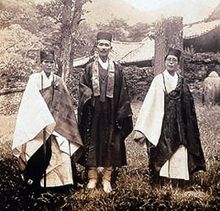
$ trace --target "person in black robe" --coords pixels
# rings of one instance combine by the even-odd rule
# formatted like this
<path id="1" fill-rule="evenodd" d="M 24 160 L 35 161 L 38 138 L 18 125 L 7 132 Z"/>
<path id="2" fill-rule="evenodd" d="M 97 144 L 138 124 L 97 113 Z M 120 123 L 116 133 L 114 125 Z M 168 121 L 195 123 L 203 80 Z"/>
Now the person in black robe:
<path id="1" fill-rule="evenodd" d="M 163 177 L 175 179 L 189 180 L 190 175 L 200 170 L 205 170 L 205 161 L 201 144 L 194 103 L 194 101 L 187 84 L 182 76 L 177 72 L 180 59 L 181 51 L 177 49 L 170 48 L 165 58 L 165 65 L 166 69 L 160 74 L 155 77 L 150 87 L 139 114 L 135 127 L 134 140 L 140 143 L 147 141 L 149 156 L 149 165 L 153 181 L 159 181 L 155 178 Z"/>
<path id="2" fill-rule="evenodd" d="M 87 65 L 84 73 L 81 79 L 79 89 L 80 91 L 78 113 L 78 121 L 80 133 L 85 147 L 84 154 L 81 158 L 81 162 L 88 170 L 88 181 L 87 188 L 92 189 L 96 187 L 97 181 L 97 167 L 104 167 L 103 172 L 102 183 L 104 191 L 108 193 L 112 191 L 111 182 L 112 171 L 116 167 L 120 167 L 126 164 L 126 152 L 124 140 L 133 129 L 132 118 L 132 112 L 130 104 L 130 99 L 128 94 L 128 90 L 125 79 L 122 72 L 121 66 L 109 58 L 109 53 L 112 47 L 111 46 L 112 34 L 105 32 L 99 32 L 97 35 L 96 49 L 98 53 L 98 57 Z"/>

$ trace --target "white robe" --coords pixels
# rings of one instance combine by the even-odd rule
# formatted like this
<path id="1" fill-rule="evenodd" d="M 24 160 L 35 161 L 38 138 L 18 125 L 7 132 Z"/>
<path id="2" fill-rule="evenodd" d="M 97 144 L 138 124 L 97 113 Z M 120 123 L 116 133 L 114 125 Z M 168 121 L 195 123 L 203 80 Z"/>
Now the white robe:
<path id="1" fill-rule="evenodd" d="M 56 141 L 53 141 L 51 145 L 52 152 L 52 156 L 48 167 L 46 171 L 46 179 L 48 187 L 53 186 L 58 186 L 70 184 L 73 184 L 71 162 L 70 157 L 79 147 L 79 146 L 70 142 L 64 137 L 59 134 L 54 130 L 56 123 L 49 109 L 40 92 L 40 89 L 50 87 L 53 80 L 56 76 L 52 73 L 48 79 L 44 71 L 41 72 L 32 74 L 30 77 L 23 95 L 21 103 L 19 109 L 16 122 L 16 126 L 13 139 L 12 147 L 14 154 L 18 157 L 22 157 L 26 163 L 32 155 L 42 146 L 43 140 L 43 128 L 47 127 L 46 128 L 46 140 L 53 133 L 56 137 Z M 44 183 L 42 178 L 41 185 Z M 43 77 L 43 83 L 40 82 Z"/>
<path id="2" fill-rule="evenodd" d="M 149 141 L 155 146 L 158 144 L 161 133 L 164 113 L 164 95 L 165 89 L 163 81 L 163 77 L 161 73 L 154 78 L 140 110 L 134 130 L 142 132 Z M 165 163 L 160 170 L 159 175 L 165 177 L 189 180 L 188 159 L 187 151 L 186 146 L 180 145 L 177 151 L 173 155 L 170 160 Z M 177 85 L 178 77 L 176 73 L 172 77 L 165 69 L 164 74 L 166 89 L 168 93 L 175 89 Z"/>

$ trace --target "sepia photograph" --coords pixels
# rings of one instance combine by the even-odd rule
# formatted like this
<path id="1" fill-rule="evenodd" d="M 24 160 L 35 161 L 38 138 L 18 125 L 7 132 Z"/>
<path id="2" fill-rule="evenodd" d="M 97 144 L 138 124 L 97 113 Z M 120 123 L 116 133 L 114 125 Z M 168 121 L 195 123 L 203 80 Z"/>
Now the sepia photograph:
<path id="1" fill-rule="evenodd" d="M 37 0 L 0 0 L 0 211 L 35 211 L 83 211 L 186 210 L 220 210 L 220 33 L 220 0 L 214 0 Z"/>

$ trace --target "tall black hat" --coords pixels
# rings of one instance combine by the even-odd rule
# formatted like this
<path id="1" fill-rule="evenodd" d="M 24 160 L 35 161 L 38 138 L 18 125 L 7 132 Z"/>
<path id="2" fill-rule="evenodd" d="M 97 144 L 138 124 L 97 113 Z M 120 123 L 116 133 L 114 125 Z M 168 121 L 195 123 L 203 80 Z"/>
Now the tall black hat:
<path id="1" fill-rule="evenodd" d="M 54 51 L 52 50 L 41 50 L 40 53 L 40 62 L 42 62 L 44 60 L 54 61 L 55 59 Z"/>
<path id="2" fill-rule="evenodd" d="M 172 55 L 177 57 L 178 59 L 178 61 L 180 61 L 181 53 L 182 52 L 178 49 L 172 48 L 170 47 L 166 56 L 165 55 L 165 59 L 166 59 L 168 55 Z"/>
<path id="3" fill-rule="evenodd" d="M 98 32 L 97 35 L 97 41 L 100 40 L 107 40 L 111 42 L 112 40 L 112 34 L 107 32 Z"/>

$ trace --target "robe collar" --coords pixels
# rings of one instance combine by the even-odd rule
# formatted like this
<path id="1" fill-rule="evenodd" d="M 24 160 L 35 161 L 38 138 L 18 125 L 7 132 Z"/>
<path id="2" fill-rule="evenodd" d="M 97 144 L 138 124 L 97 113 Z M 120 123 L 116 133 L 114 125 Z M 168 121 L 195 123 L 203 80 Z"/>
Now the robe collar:
<path id="1" fill-rule="evenodd" d="M 108 76 L 106 92 L 106 97 L 113 98 L 114 88 L 114 83 L 115 69 L 114 62 L 110 59 L 108 59 L 108 65 L 107 69 L 108 73 L 107 72 Z M 99 60 L 100 59 L 96 58 L 92 65 L 92 80 L 93 92 L 94 96 L 100 96 L 100 91 L 99 74 L 99 70 L 98 63 L 99 65 Z"/>
<path id="2" fill-rule="evenodd" d="M 107 58 L 107 61 L 105 62 L 102 61 L 100 57 L 98 57 L 98 61 L 102 68 L 106 70 L 108 69 L 109 60 Z"/>
<path id="3" fill-rule="evenodd" d="M 169 73 L 167 69 L 166 69 L 163 73 L 165 81 L 165 87 L 168 93 L 175 89 L 177 85 L 178 81 L 178 74 L 175 72 L 174 76 L 173 76 Z"/>
<path id="4" fill-rule="evenodd" d="M 40 89 L 46 88 L 50 86 L 51 86 L 51 85 L 54 80 L 54 74 L 52 71 L 49 77 L 47 77 L 46 73 L 43 71 L 41 71 L 40 74 L 41 79 L 40 82 L 41 80 L 40 85 Z"/>

